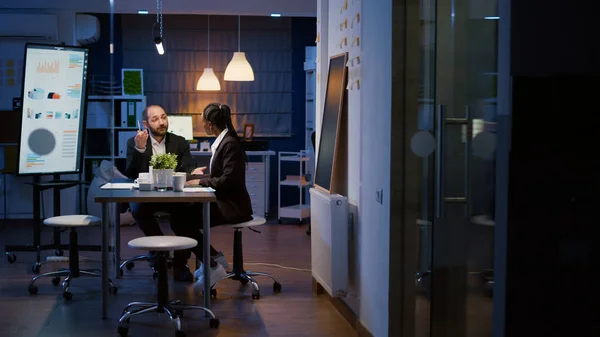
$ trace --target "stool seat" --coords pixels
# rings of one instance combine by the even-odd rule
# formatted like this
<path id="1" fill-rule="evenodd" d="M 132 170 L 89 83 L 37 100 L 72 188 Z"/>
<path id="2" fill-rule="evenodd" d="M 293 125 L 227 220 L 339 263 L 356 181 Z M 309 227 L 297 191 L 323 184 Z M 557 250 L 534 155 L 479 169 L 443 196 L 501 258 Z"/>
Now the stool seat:
<path id="1" fill-rule="evenodd" d="M 128 246 L 131 248 L 143 250 L 158 251 L 183 250 L 195 247 L 198 244 L 196 240 L 190 238 L 178 236 L 147 236 L 134 239 L 128 242 Z"/>
<path id="2" fill-rule="evenodd" d="M 233 228 L 240 228 L 258 226 L 263 225 L 266 223 L 266 219 L 262 217 L 256 215 L 252 215 L 252 220 L 251 220 L 245 222 L 234 224 L 225 224 L 221 226 L 227 226 Z"/>
<path id="3" fill-rule="evenodd" d="M 100 218 L 90 215 L 65 215 L 63 216 L 59 216 L 48 218 L 43 221 L 44 225 L 48 226 L 57 227 L 79 227 L 96 225 L 100 225 Z"/>

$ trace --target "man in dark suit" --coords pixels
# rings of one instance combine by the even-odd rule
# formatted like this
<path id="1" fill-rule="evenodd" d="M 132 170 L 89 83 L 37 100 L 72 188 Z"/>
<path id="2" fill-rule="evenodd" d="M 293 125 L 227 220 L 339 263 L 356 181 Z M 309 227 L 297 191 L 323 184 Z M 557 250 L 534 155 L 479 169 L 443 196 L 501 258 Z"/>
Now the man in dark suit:
<path id="1" fill-rule="evenodd" d="M 191 174 L 202 174 L 203 168 L 196 169 L 194 161 L 191 156 L 188 142 L 182 137 L 168 132 L 168 117 L 164 109 L 158 105 L 149 105 L 143 112 L 143 125 L 146 130 L 139 130 L 136 136 L 127 141 L 127 151 L 126 174 L 130 179 L 136 179 L 143 172 L 149 172 L 149 165 L 152 154 L 173 153 L 177 154 L 178 165 L 176 171 Z M 154 213 L 160 211 L 169 213 L 171 225 L 177 227 L 194 225 L 189 221 L 196 221 L 202 213 L 201 204 L 190 204 L 130 203 L 132 213 L 141 230 L 148 236 L 164 235 L 155 218 Z M 185 264 L 186 259 L 176 257 L 185 256 L 185 252 L 175 252 L 175 260 L 183 262 L 173 266 L 174 279 L 180 281 L 193 281 L 193 276 Z"/>

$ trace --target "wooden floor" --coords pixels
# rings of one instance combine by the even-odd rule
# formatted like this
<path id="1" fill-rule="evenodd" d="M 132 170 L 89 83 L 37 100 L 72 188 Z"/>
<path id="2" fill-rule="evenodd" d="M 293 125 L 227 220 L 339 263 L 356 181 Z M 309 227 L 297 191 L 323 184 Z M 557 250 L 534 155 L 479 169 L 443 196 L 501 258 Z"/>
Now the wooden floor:
<path id="1" fill-rule="evenodd" d="M 220 320 L 220 328 L 210 329 L 206 318 L 199 312 L 186 312 L 181 322 L 187 336 L 356 336 L 355 332 L 324 296 L 314 296 L 311 291 L 310 256 L 310 238 L 305 234 L 306 226 L 286 225 L 266 225 L 259 228 L 261 235 L 248 230 L 243 231 L 244 256 L 246 269 L 271 273 L 277 277 L 282 285 L 282 293 L 274 294 L 271 280 L 263 277 L 256 278 L 261 288 L 261 300 L 251 300 L 251 286 L 241 286 L 239 282 L 227 280 L 217 286 L 218 298 L 212 302 L 214 311 Z M 131 301 L 151 301 L 155 299 L 156 284 L 146 263 L 139 263 L 130 271 L 126 271 L 123 279 L 117 281 L 119 288 L 117 296 L 110 295 L 109 319 L 101 320 L 99 278 L 81 278 L 72 280 L 70 290 L 74 296 L 70 302 L 65 302 L 58 287 L 54 287 L 48 278 L 38 279 L 39 295 L 29 295 L 27 289 L 28 283 L 33 274 L 30 267 L 35 260 L 35 254 L 17 252 L 17 263 L 9 264 L 5 258 L 0 259 L 0 337 L 118 336 L 116 329 L 117 321 L 123 307 Z M 165 314 L 152 313 L 133 318 L 130 325 L 129 336 L 174 336 L 174 330 Z M 4 244 L 31 244 L 31 221 L 9 221 L 0 230 L 0 246 L 4 252 Z M 224 252 L 232 264 L 233 230 L 228 228 L 215 228 L 211 231 L 213 245 Z M 203 298 L 194 293 L 191 284 L 173 283 L 170 278 L 170 297 L 179 299 L 185 303 L 201 305 Z M 143 235 L 137 227 L 121 227 L 123 259 L 139 253 L 126 247 L 128 240 Z M 78 231 L 80 244 L 99 244 L 100 231 L 98 227 L 82 228 Z M 99 252 L 81 252 L 82 268 L 99 268 Z M 47 272 L 66 265 L 59 263 L 43 263 L 42 272 Z M 43 243 L 51 243 L 51 231 L 44 227 Z M 306 270 L 285 269 L 268 265 L 252 264 L 255 262 L 273 264 Z M 52 251 L 43 252 L 43 262 L 46 256 L 54 255 Z M 63 240 L 67 243 L 67 233 L 63 233 Z"/>

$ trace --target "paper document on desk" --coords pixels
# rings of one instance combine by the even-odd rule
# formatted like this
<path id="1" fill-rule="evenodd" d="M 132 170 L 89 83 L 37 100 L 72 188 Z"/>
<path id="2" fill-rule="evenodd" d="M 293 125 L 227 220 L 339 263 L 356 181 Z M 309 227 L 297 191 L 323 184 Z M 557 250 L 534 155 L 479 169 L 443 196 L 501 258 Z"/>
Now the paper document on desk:
<path id="1" fill-rule="evenodd" d="M 132 189 L 134 185 L 133 183 L 107 183 L 102 186 L 101 185 L 101 189 L 112 189 L 123 190 Z"/>
<path id="2" fill-rule="evenodd" d="M 215 192 L 215 190 L 213 188 L 209 187 L 184 187 L 183 192 Z"/>

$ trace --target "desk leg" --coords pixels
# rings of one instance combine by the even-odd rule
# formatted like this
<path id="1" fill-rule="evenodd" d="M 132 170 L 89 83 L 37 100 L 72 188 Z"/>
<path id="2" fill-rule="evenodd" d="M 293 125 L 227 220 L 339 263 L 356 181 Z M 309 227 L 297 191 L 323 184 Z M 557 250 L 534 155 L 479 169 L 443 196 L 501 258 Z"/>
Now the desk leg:
<path id="1" fill-rule="evenodd" d="M 210 309 L 211 290 L 210 269 L 210 206 L 210 202 L 205 202 L 203 205 L 203 261 L 204 283 L 204 308 Z"/>
<path id="2" fill-rule="evenodd" d="M 263 155 L 263 161 L 265 165 L 265 175 L 264 179 L 265 183 L 265 194 L 264 198 L 265 217 L 267 217 L 269 213 L 270 206 L 269 202 L 270 202 L 269 198 L 270 192 L 270 156 L 265 155 L 264 157 Z"/>
<path id="3" fill-rule="evenodd" d="M 118 203 L 113 203 L 114 217 L 114 248 L 113 252 L 115 267 L 114 265 L 114 274 L 115 272 L 114 279 L 121 279 L 120 268 L 120 261 L 121 263 L 120 254 L 120 214 L 118 208 Z"/>
<path id="4" fill-rule="evenodd" d="M 110 214 L 109 209 L 109 203 L 102 203 L 101 235 L 102 239 L 101 240 L 101 301 L 102 319 L 107 319 L 108 295 L 108 290 L 109 285 L 108 278 L 109 266 L 108 262 L 109 238 L 109 218 Z"/>

